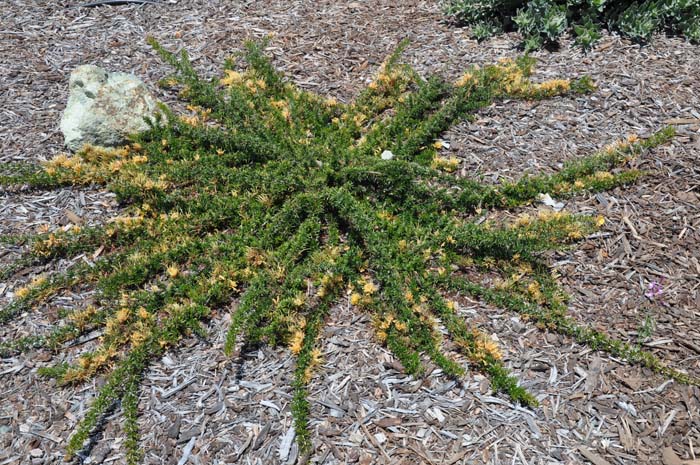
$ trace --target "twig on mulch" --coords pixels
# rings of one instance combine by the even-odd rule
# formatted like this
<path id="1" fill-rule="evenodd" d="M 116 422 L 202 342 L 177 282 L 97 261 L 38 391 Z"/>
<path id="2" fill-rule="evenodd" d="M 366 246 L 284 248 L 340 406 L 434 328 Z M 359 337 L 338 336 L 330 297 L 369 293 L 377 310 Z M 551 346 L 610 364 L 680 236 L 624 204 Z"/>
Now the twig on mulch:
<path id="1" fill-rule="evenodd" d="M 114 6 L 130 4 L 160 4 L 161 2 L 157 0 L 104 0 L 78 5 L 72 8 L 84 8 L 102 6 Z"/>

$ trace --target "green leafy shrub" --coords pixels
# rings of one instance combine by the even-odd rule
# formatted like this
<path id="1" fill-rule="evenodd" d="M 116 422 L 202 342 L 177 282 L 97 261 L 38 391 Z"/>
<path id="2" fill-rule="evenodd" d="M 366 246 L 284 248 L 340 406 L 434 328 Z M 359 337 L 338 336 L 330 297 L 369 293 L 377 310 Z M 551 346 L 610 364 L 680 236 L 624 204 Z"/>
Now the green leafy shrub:
<path id="1" fill-rule="evenodd" d="M 700 0 L 648 0 L 644 1 L 576 0 L 445 0 L 444 11 L 460 24 L 471 26 L 472 36 L 480 40 L 502 31 L 517 30 L 523 35 L 523 46 L 527 50 L 556 45 L 558 38 L 569 28 L 576 38 L 576 43 L 585 48 L 591 47 L 600 37 L 600 28 L 608 27 L 637 42 L 648 42 L 654 32 L 666 32 L 685 36 L 692 41 L 700 42 Z"/>
<path id="2" fill-rule="evenodd" d="M 0 186 L 26 184 L 45 189 L 63 185 L 103 184 L 117 195 L 125 210 L 103 226 L 53 230 L 29 239 L 30 250 L 17 266 L 33 265 L 101 250 L 101 258 L 90 264 L 79 262 L 67 271 L 36 279 L 15 292 L 16 299 L 0 311 L 0 324 L 43 307 L 52 297 L 90 287 L 98 292 L 86 308 L 66 309 L 48 333 L 1 342 L 0 356 L 40 347 L 60 353 L 86 333 L 100 332 L 99 344 L 70 361 L 43 368 L 42 373 L 68 385 L 103 376 L 104 382 L 67 446 L 68 457 L 87 453 L 89 438 L 111 407 L 121 405 L 129 464 L 140 460 L 137 420 L 140 383 L 148 362 L 193 333 L 205 335 L 202 324 L 217 310 L 235 300 L 224 350 L 231 354 L 244 343 L 286 344 L 296 359 L 292 408 L 299 446 L 311 453 L 306 387 L 320 361 L 319 340 L 325 319 L 336 303 L 345 300 L 371 316 L 378 340 L 390 348 L 409 373 L 420 375 L 427 359 L 454 377 L 463 376 L 467 368 L 453 357 L 456 350 L 490 378 L 494 389 L 527 406 L 537 402 L 508 370 L 497 345 L 462 316 L 449 296 L 461 292 L 513 311 L 543 329 L 564 333 L 591 347 L 607 351 L 686 383 L 698 381 L 669 367 L 649 353 L 579 324 L 566 315 L 566 297 L 540 253 L 565 247 L 599 228 L 604 219 L 549 212 L 503 224 L 475 221 L 481 209 L 503 209 L 531 203 L 544 191 L 563 196 L 606 189 L 630 182 L 643 174 L 628 167 L 631 158 L 672 138 L 673 131 L 666 129 L 645 140 L 630 138 L 570 164 L 556 174 L 530 177 L 493 187 L 450 175 L 460 160 L 443 156 L 437 137 L 455 123 L 500 99 L 540 99 L 592 91 L 591 79 L 531 82 L 532 59 L 521 59 L 469 70 L 454 84 L 438 77 L 422 78 L 394 54 L 381 67 L 375 79 L 350 105 L 297 89 L 272 67 L 259 44 L 247 44 L 243 68 L 228 60 L 222 78 L 202 79 L 192 68 L 185 52 L 176 56 L 152 41 L 153 47 L 177 72 L 161 84 L 174 88 L 189 105 L 186 115 L 177 115 L 164 105 L 147 132 L 137 135 L 129 146 L 113 149 L 86 146 L 73 156 L 59 155 L 40 169 L 23 168 L 0 176 Z M 14 274 L 17 265 L 0 271 L 3 280 Z"/>

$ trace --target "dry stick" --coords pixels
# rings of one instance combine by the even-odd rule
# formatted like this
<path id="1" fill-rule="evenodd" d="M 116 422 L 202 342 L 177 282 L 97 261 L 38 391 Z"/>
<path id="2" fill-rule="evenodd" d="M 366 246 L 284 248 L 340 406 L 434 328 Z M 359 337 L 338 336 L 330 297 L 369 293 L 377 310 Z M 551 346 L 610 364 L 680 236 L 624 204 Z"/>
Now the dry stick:
<path id="1" fill-rule="evenodd" d="M 114 6 L 129 4 L 157 4 L 161 3 L 157 0 L 102 0 L 99 1 L 78 5 L 72 8 L 83 8 L 101 6 L 109 5 Z"/>

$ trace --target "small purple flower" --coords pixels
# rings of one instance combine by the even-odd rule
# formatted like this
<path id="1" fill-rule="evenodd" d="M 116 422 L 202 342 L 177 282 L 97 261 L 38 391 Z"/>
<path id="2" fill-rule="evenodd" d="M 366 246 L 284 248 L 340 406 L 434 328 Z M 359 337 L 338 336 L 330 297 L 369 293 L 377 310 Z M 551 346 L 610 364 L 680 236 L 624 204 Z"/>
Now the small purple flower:
<path id="1" fill-rule="evenodd" d="M 644 295 L 648 298 L 653 301 L 662 296 L 664 291 L 663 286 L 663 279 L 660 281 L 652 281 L 648 284 L 648 288 Z"/>

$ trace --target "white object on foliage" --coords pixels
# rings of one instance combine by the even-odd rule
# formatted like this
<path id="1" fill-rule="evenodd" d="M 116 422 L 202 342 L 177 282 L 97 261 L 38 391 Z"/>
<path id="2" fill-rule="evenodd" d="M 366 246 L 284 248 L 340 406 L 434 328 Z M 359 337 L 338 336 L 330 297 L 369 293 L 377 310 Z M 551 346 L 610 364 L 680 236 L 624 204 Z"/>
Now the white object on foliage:
<path id="1" fill-rule="evenodd" d="M 382 160 L 391 160 L 394 158 L 394 154 L 389 150 L 384 150 L 381 154 L 380 156 Z"/>
<path id="2" fill-rule="evenodd" d="M 555 201 L 549 194 L 541 194 L 541 192 L 538 196 L 538 200 L 542 203 L 552 208 L 557 212 L 563 209 L 565 205 L 564 203 Z"/>
<path id="3" fill-rule="evenodd" d="M 61 119 L 60 128 L 64 136 L 66 145 L 70 150 L 77 151 L 84 143 L 106 147 L 111 147 L 124 144 L 128 135 L 149 129 L 143 117 L 153 117 L 156 110 L 156 99 L 151 96 L 143 82 L 133 75 L 119 72 L 110 73 L 100 67 L 92 65 L 81 65 L 72 72 L 69 81 L 69 96 L 67 106 Z"/>

